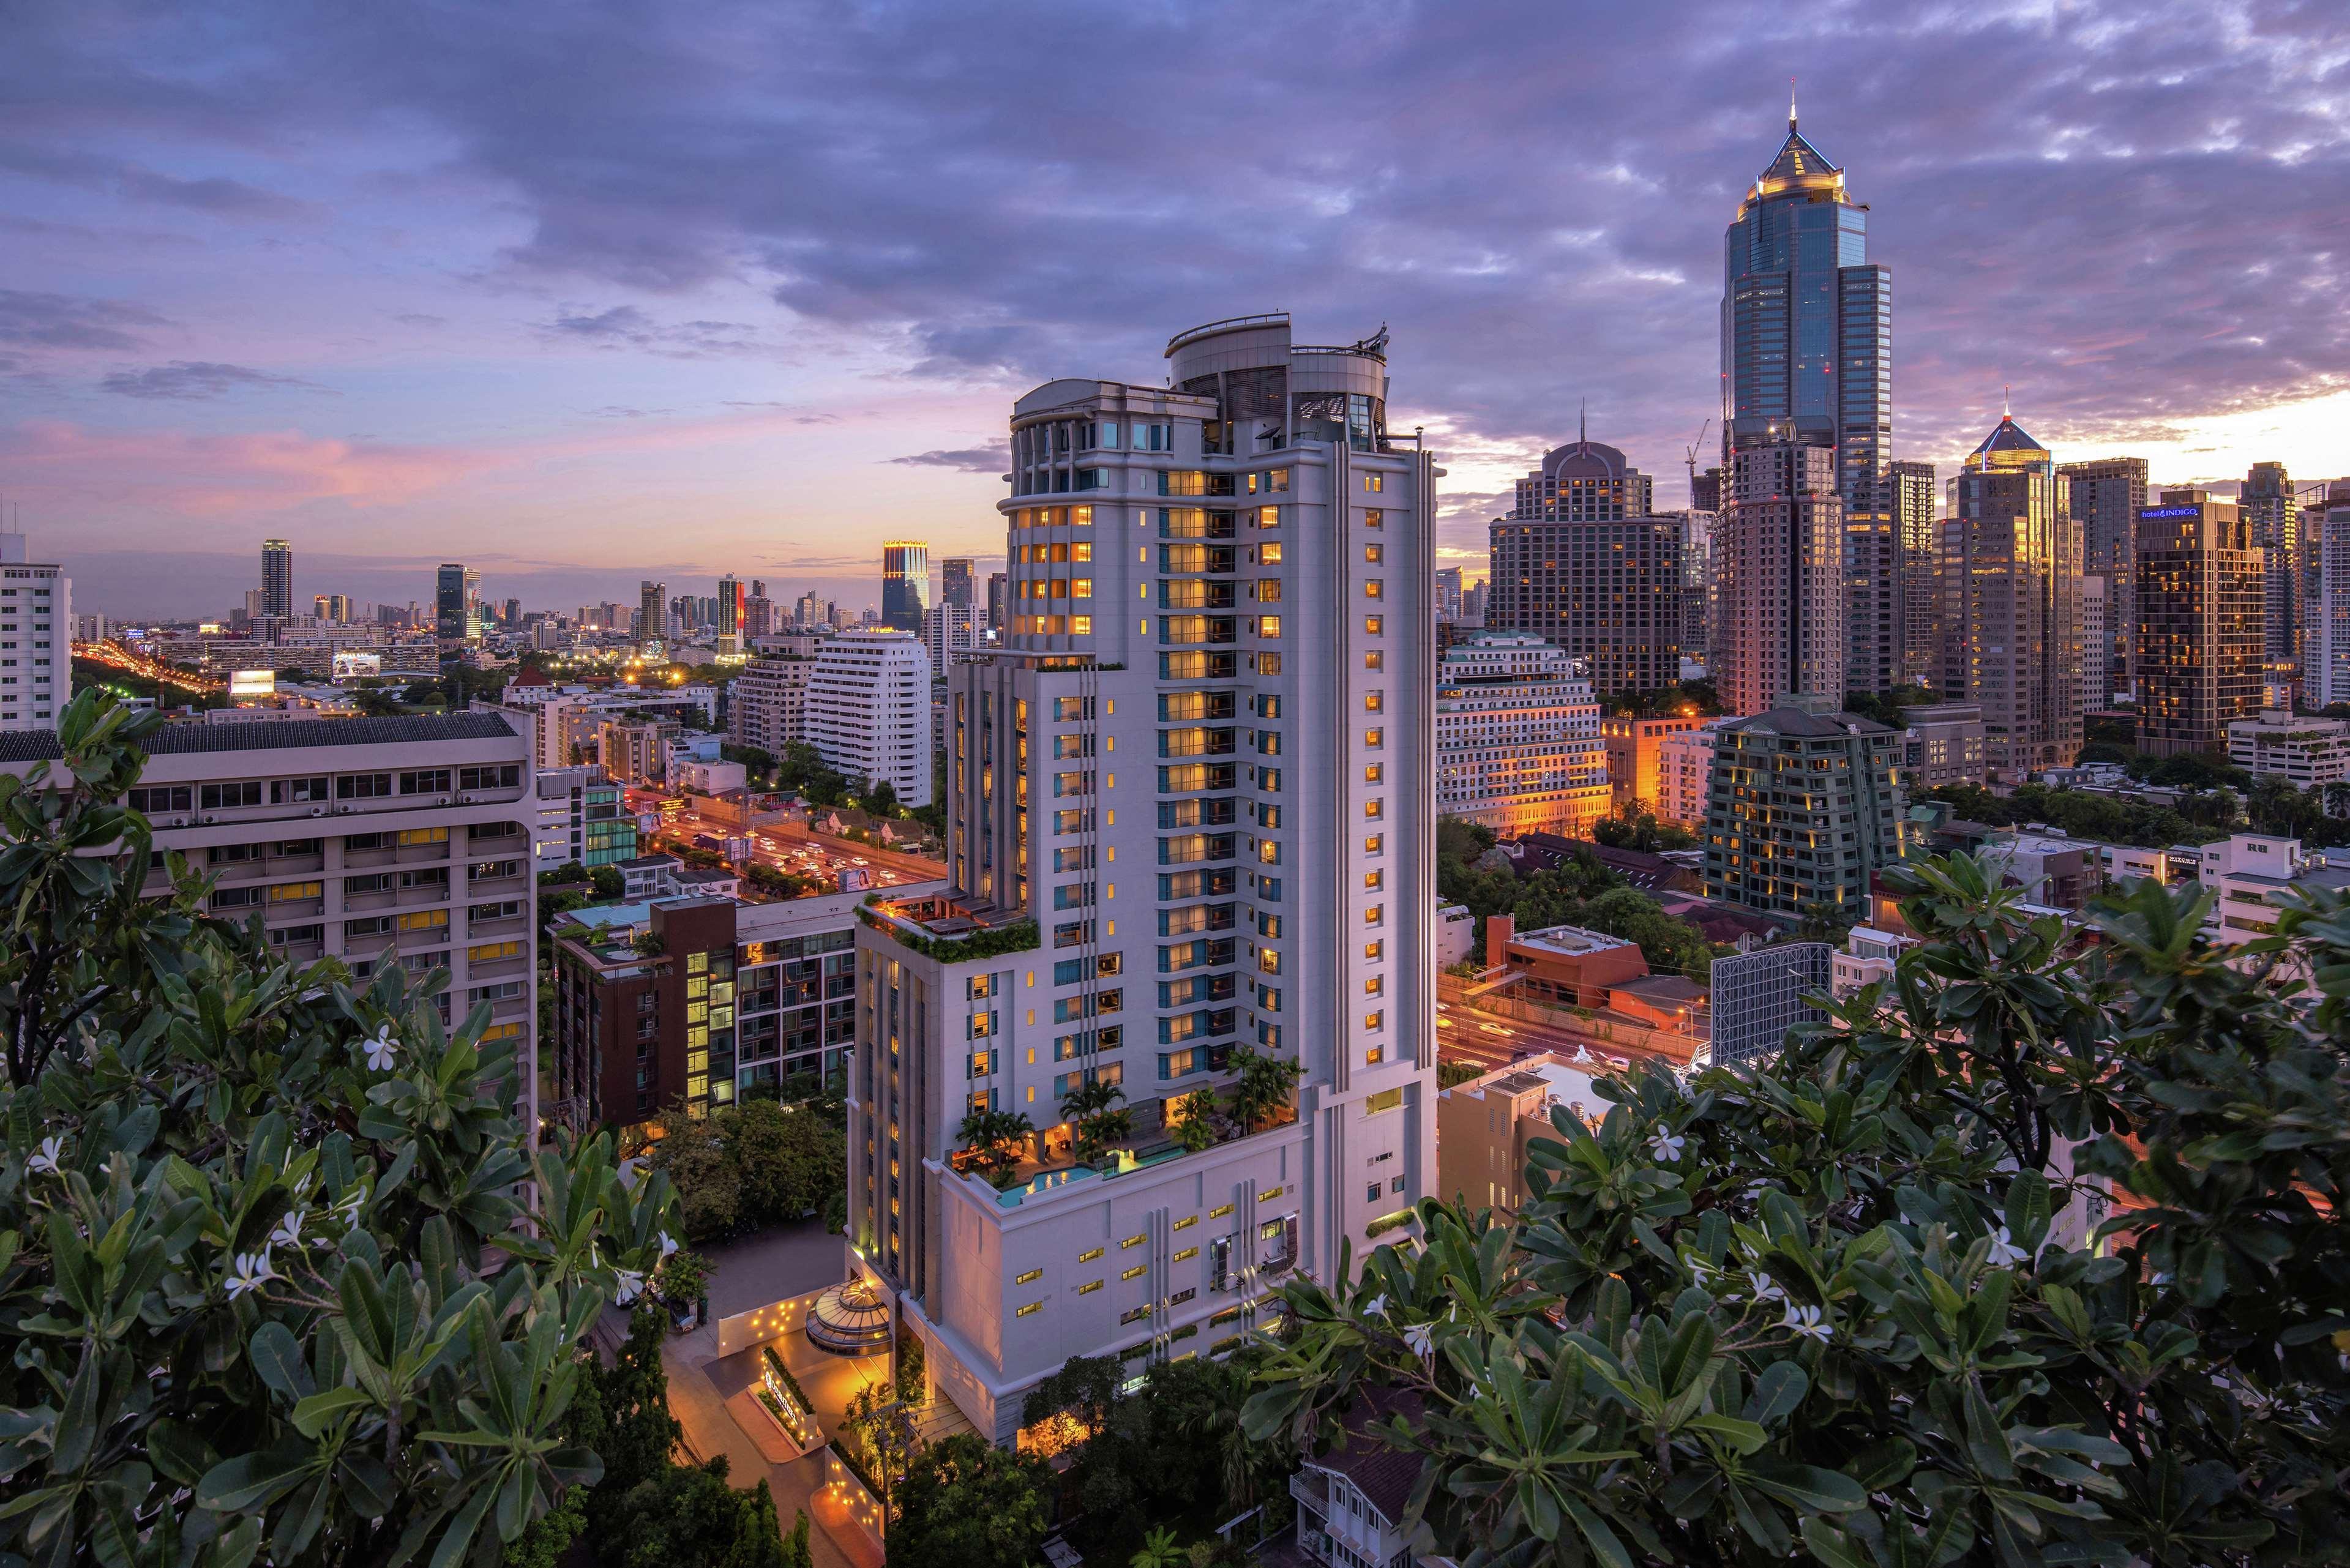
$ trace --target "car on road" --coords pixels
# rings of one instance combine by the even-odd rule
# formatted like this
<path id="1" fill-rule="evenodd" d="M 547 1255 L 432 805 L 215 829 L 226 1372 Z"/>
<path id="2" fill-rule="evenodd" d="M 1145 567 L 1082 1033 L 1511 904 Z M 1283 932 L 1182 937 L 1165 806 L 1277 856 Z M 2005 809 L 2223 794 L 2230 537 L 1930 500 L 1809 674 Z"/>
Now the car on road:
<path id="1" fill-rule="evenodd" d="M 1489 1034 L 1507 1036 L 1511 1032 L 1505 1028 L 1485 1022 L 1478 1026 L 1481 1031 Z"/>

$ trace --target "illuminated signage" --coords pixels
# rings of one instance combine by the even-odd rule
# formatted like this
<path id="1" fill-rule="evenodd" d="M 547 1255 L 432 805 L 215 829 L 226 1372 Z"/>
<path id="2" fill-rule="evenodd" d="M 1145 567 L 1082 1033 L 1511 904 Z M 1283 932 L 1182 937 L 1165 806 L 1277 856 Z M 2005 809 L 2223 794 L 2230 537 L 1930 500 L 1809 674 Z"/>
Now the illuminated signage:
<path id="1" fill-rule="evenodd" d="M 229 694 L 232 700 L 266 698 L 276 695 L 276 673 L 273 669 L 234 670 L 229 679 Z"/>
<path id="2" fill-rule="evenodd" d="M 2169 506 L 2141 509 L 2139 516 L 2147 519 L 2199 517 L 2202 514 L 2200 506 Z"/>

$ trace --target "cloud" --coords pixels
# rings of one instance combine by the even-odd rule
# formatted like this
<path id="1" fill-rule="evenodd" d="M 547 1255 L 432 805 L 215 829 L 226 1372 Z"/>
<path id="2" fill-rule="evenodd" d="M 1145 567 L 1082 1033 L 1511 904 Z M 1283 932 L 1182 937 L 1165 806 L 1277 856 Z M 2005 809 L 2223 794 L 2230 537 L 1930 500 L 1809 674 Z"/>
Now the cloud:
<path id="1" fill-rule="evenodd" d="M 167 325 L 161 317 L 141 307 L 114 302 L 50 294 L 0 289 L 0 342 L 26 348 L 60 349 L 134 349 L 142 344 L 137 329 L 152 329 Z"/>
<path id="2" fill-rule="evenodd" d="M 757 329 L 749 324 L 717 320 L 697 319 L 662 325 L 634 305 L 623 305 L 591 313 L 583 310 L 562 313 L 539 327 L 540 333 L 552 338 L 588 343 L 602 348 L 627 348 L 678 358 L 696 358 L 755 351 L 766 347 L 757 337 Z"/>
<path id="3" fill-rule="evenodd" d="M 998 474 L 1004 471 L 1010 461 L 1008 441 L 982 447 L 938 450 L 888 459 L 889 462 L 900 465 L 945 468 L 967 473 Z"/>
<path id="4" fill-rule="evenodd" d="M 53 504 L 82 510 L 99 507 L 170 511 L 198 518 L 240 517 L 325 500 L 364 510 L 409 502 L 505 461 L 498 452 L 317 438 L 289 431 L 212 435 L 172 431 L 108 431 L 60 421 L 36 421 L 0 430 L 0 465 L 48 493 Z"/>
<path id="5" fill-rule="evenodd" d="M 327 390 L 313 382 L 224 363 L 181 360 L 140 370 L 119 370 L 104 376 L 99 383 L 100 391 L 138 399 L 190 400 L 213 399 L 238 390 L 276 388 L 297 388 L 311 390 Z"/>
<path id="6" fill-rule="evenodd" d="M 182 178 L 132 161 L 69 150 L 20 144 L 0 148 L 0 170 L 68 184 L 107 190 L 132 202 L 144 202 L 235 220 L 286 220 L 317 216 L 317 210 L 309 203 L 229 177 L 217 175 Z"/>

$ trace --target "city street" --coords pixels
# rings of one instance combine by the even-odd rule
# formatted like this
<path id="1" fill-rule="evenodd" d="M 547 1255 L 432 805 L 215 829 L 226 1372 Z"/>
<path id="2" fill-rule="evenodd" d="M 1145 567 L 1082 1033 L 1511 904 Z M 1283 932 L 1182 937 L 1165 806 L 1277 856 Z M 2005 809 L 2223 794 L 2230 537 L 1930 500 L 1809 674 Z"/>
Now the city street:
<path id="1" fill-rule="evenodd" d="M 814 833 L 799 823 L 763 823 L 746 835 L 753 840 L 753 860 L 781 872 L 816 880 L 825 891 L 837 890 L 843 872 L 863 872 L 866 888 L 902 886 L 944 876 L 943 863 Z M 693 846 L 697 836 L 723 841 L 746 836 L 741 827 L 706 816 L 690 807 L 667 820 L 645 847 L 645 853 L 659 849 L 678 852 Z M 631 809 L 657 809 L 658 796 L 631 793 Z M 757 892 L 746 885 L 745 894 Z"/>
<path id="2" fill-rule="evenodd" d="M 1683 1064 L 1667 1054 L 1563 1028 L 1484 1013 L 1461 1003 L 1439 1002 L 1437 1019 L 1439 1059 L 1471 1063 L 1487 1071 L 1504 1066 L 1523 1055 L 1549 1051 L 1572 1058 L 1577 1048 L 1586 1049 L 1604 1064 L 1631 1065 L 1650 1058 L 1676 1066 Z"/>

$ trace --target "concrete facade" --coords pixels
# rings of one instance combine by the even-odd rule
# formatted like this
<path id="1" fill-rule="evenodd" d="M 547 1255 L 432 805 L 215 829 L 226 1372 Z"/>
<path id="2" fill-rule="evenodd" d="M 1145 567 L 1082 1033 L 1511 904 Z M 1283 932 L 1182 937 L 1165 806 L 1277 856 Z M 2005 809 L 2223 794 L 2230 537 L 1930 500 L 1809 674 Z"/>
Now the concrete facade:
<path id="1" fill-rule="evenodd" d="M 1530 633 L 1486 630 L 1469 633 L 1444 651 L 1437 673 L 1434 760 L 1437 811 L 1485 826 L 1504 837 L 1539 830 L 1579 835 L 1610 810 L 1609 778 L 1598 706 L 1576 660 Z"/>

